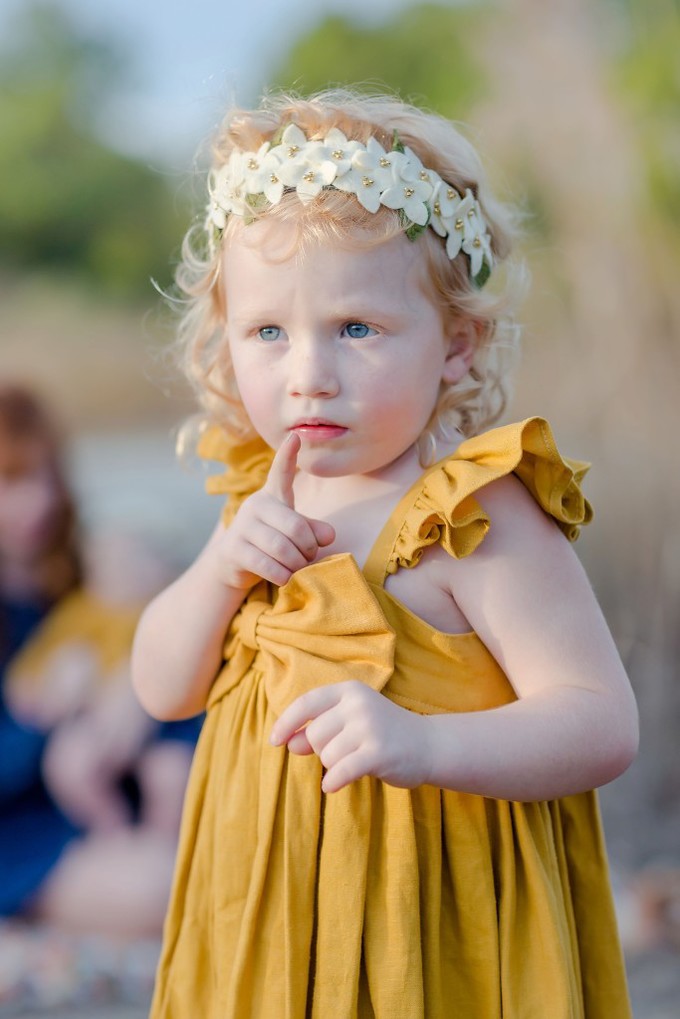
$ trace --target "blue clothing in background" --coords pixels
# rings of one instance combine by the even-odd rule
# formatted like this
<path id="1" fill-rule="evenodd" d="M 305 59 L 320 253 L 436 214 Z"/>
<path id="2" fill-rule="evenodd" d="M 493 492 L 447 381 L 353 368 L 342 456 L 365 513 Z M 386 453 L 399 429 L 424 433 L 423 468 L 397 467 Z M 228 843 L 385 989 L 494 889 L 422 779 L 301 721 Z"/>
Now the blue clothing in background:
<path id="1" fill-rule="evenodd" d="M 65 817 L 51 799 L 42 781 L 41 761 L 46 739 L 44 734 L 20 724 L 8 713 L 3 694 L 6 665 L 28 638 L 45 613 L 44 607 L 30 603 L 25 604 L 0 601 L 0 916 L 11 915 L 27 905 L 57 861 L 65 846 L 80 834 L 80 830 Z"/>
<path id="2" fill-rule="evenodd" d="M 36 604 L 7 602 L 0 599 L 0 917 L 14 914 L 26 908 L 58 860 L 65 847 L 85 833 L 64 815 L 51 798 L 42 780 L 41 762 L 48 735 L 21 724 L 8 712 L 3 693 L 7 667 L 12 658 L 26 642 L 46 614 L 46 608 Z M 160 724 L 150 740 L 179 740 L 194 745 L 200 731 L 202 716 L 186 720 Z M 137 805 L 138 792 L 133 785 L 123 786 L 133 808 Z"/>

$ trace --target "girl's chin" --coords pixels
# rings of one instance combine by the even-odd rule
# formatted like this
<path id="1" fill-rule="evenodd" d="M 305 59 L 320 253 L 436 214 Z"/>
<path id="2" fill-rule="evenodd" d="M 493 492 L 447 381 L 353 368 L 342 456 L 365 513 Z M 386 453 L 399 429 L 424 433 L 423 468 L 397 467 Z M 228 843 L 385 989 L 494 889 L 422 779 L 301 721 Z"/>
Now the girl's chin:
<path id="1" fill-rule="evenodd" d="M 390 466 L 378 463 L 358 450 L 350 451 L 334 451 L 316 446 L 306 447 L 304 443 L 298 455 L 298 467 L 305 473 L 311 476 L 321 478 L 335 478 L 355 476 L 379 475 L 382 470 Z"/>
<path id="2" fill-rule="evenodd" d="M 298 467 L 306 473 L 316 477 L 340 477 L 359 473 L 363 473 L 361 458 L 338 450 L 329 449 L 328 446 L 317 443 L 305 443 L 304 438 L 298 457 Z"/>

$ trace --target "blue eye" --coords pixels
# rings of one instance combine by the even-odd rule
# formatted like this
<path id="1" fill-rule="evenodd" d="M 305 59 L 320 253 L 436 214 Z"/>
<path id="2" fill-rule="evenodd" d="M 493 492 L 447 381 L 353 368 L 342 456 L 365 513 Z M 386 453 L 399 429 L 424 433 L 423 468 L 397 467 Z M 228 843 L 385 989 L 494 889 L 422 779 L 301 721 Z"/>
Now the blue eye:
<path id="1" fill-rule="evenodd" d="M 346 324 L 344 330 L 349 337 L 355 339 L 359 339 L 366 338 L 370 335 L 375 333 L 375 330 L 366 324 L 361 322 L 351 322 Z"/>
<path id="2" fill-rule="evenodd" d="M 258 334 L 261 339 L 265 341 L 276 341 L 280 336 L 281 331 L 279 327 L 273 326 L 259 328 Z"/>

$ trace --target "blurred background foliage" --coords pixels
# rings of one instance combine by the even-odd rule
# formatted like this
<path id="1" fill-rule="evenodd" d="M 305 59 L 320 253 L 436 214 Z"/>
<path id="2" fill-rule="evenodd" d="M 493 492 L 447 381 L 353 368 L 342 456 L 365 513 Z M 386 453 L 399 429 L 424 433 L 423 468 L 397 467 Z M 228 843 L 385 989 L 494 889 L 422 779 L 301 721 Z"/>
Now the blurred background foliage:
<path id="1" fill-rule="evenodd" d="M 164 176 L 141 163 L 113 151 L 97 139 L 94 127 L 107 96 L 128 73 L 125 57 L 112 43 L 84 35 L 57 4 L 26 4 L 0 51 L 0 265 L 6 270 L 38 269 L 63 276 L 70 275 L 108 295 L 131 300 L 147 293 L 149 276 L 167 277 L 168 254 L 176 247 L 188 210 L 180 207 Z"/>
<path id="2" fill-rule="evenodd" d="M 422 3 L 406 9 L 388 23 L 370 28 L 338 15 L 327 16 L 295 43 L 280 66 L 272 75 L 272 83 L 279 87 L 309 94 L 335 84 L 363 84 L 368 91 L 387 87 L 420 105 L 424 105 L 454 119 L 463 117 L 488 88 L 486 71 L 470 46 L 488 12 L 488 4 L 455 8 L 433 3 Z"/>
<path id="3" fill-rule="evenodd" d="M 651 207 L 664 230 L 673 237 L 676 245 L 680 243 L 680 5 L 677 0 L 620 0 L 625 10 L 623 46 L 614 63 L 613 72 L 614 86 L 622 96 L 634 120 L 640 148 L 644 155 L 647 190 Z"/>
<path id="4" fill-rule="evenodd" d="M 602 521 L 579 545 L 638 692 L 648 752 L 608 797 L 610 833 L 621 827 L 620 857 L 645 858 L 656 847 L 680 845 L 680 821 L 667 805 L 680 802 L 677 744 L 680 704 L 677 662 L 680 658 L 680 560 L 677 384 L 680 371 L 680 289 L 677 285 L 680 232 L 680 10 L 678 0 L 480 0 L 466 3 L 415 3 L 368 27 L 345 14 L 317 15 L 288 49 L 280 46 L 276 64 L 260 68 L 262 82 L 308 92 L 334 83 L 381 83 L 456 120 L 468 121 L 502 191 L 519 200 L 529 211 L 524 247 L 535 281 L 526 312 L 525 354 L 513 414 L 544 413 L 552 418 L 563 446 L 596 462 L 588 487 Z M 148 279 L 168 285 L 183 230 L 204 199 L 188 209 L 186 179 L 114 151 L 101 140 L 106 98 L 129 81 L 134 71 L 129 55 L 109 40 L 89 36 L 66 16 L 57 0 L 23 4 L 20 20 L 0 47 L 0 285 L 4 314 L 0 369 L 30 377 L 64 409 L 68 420 L 81 430 L 177 420 L 187 405 L 167 399 L 165 381 L 149 383 L 142 350 L 171 331 L 144 310 L 159 308 Z"/>
<path id="5" fill-rule="evenodd" d="M 134 299 L 148 292 L 148 277 L 168 278 L 169 254 L 175 252 L 189 214 L 187 200 L 174 177 L 112 150 L 99 139 L 96 124 L 108 94 L 123 86 L 133 72 L 128 56 L 113 42 L 86 34 L 55 1 L 27 2 L 0 47 L 0 266 L 9 270 L 36 269 L 76 276 L 106 293 Z M 363 83 L 368 90 L 385 85 L 407 98 L 457 120 L 466 120 L 481 100 L 499 89 L 484 58 L 484 31 L 502 13 L 492 0 L 458 6 L 431 3 L 413 4 L 383 24 L 368 27 L 336 14 L 321 19 L 296 41 L 270 74 L 266 85 L 309 93 L 333 84 Z M 680 60 L 680 18 L 677 0 L 609 0 L 599 6 L 603 58 L 614 95 L 625 105 L 636 133 L 635 139 L 645 170 L 650 211 L 677 243 L 680 236 Z M 545 201 L 535 180 L 525 180 L 525 196 L 536 215 L 536 228 L 544 224 Z"/>

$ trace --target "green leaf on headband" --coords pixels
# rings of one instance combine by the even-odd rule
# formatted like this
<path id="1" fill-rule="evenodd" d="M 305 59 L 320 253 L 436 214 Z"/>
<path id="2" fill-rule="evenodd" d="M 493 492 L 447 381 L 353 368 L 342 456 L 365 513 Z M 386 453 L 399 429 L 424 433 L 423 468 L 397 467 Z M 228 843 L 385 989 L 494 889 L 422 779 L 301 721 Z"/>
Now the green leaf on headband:
<path id="1" fill-rule="evenodd" d="M 274 134 L 271 139 L 270 144 L 271 148 L 273 148 L 281 143 L 283 134 L 285 130 L 289 125 L 285 124 L 280 126 Z"/>
<path id="2" fill-rule="evenodd" d="M 394 129 L 393 135 L 392 146 L 392 151 L 395 151 L 403 153 L 405 152 L 405 148 L 402 142 L 398 133 L 397 129 Z"/>
<path id="3" fill-rule="evenodd" d="M 416 240 L 420 235 L 426 231 L 428 225 L 422 225 L 411 223 L 411 225 L 406 229 L 405 234 L 408 239 L 412 241 Z"/>
<path id="4" fill-rule="evenodd" d="M 247 194 L 245 201 L 254 211 L 260 211 L 268 207 L 269 203 L 266 197 L 262 192 L 258 194 Z"/>
<path id="5" fill-rule="evenodd" d="M 400 224 L 404 229 L 405 236 L 412 241 L 416 240 L 427 228 L 427 224 L 421 225 L 412 222 L 407 215 L 404 209 L 398 209 L 397 211 Z"/>
<path id="6" fill-rule="evenodd" d="M 480 289 L 485 285 L 491 274 L 491 269 L 486 260 L 482 261 L 482 265 L 479 271 L 472 281 L 475 286 Z"/>

